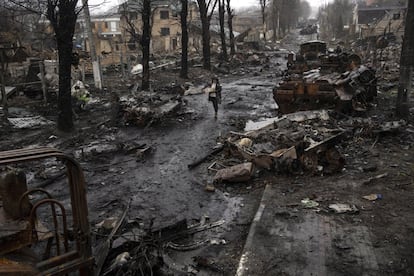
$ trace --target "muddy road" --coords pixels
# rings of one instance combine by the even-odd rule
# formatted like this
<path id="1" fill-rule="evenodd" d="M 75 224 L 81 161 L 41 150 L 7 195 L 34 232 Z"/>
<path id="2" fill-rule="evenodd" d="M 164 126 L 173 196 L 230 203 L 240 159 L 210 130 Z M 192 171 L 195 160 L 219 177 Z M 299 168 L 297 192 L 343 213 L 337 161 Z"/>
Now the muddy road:
<path id="1" fill-rule="evenodd" d="M 181 116 L 171 118 L 146 129 L 122 128 L 110 138 L 117 142 L 127 141 L 150 146 L 153 150 L 149 154 L 138 160 L 128 155 L 115 153 L 109 156 L 101 155 L 105 162 L 100 169 L 96 169 L 96 163 L 83 162 L 88 184 L 88 197 L 92 224 L 98 223 L 105 218 L 119 215 L 128 198 L 132 199 L 128 217 L 147 223 L 153 218 L 155 228 L 167 226 L 184 219 L 190 223 L 197 223 L 205 216 L 212 222 L 220 220 L 226 221 L 221 227 L 200 234 L 199 239 L 225 240 L 227 245 L 212 245 L 187 253 L 169 252 L 177 263 L 191 264 L 193 256 L 206 254 L 211 258 L 217 258 L 218 273 L 230 273 L 235 271 L 247 231 L 261 196 L 262 188 L 246 193 L 238 193 L 240 189 L 245 191 L 246 187 L 223 186 L 212 193 L 205 191 L 205 185 L 212 180 L 213 175 L 209 174 L 207 168 L 213 161 L 207 161 L 191 171 L 187 165 L 210 152 L 217 143 L 217 139 L 232 130 L 240 131 L 246 120 L 274 116 L 276 106 L 272 97 L 272 87 L 277 80 L 274 73 L 280 70 L 279 64 L 285 63 L 283 57 L 272 57 L 273 53 L 266 53 L 271 57 L 268 69 L 264 72 L 262 66 L 250 67 L 241 71 L 242 76 L 221 77 L 223 101 L 219 108 L 218 118 L 214 119 L 214 109 L 205 94 L 185 96 L 186 105 Z M 210 270 L 206 275 L 212 275 Z"/>
<path id="2" fill-rule="evenodd" d="M 175 262 L 176 271 L 188 272 L 189 265 L 194 265 L 193 257 L 198 256 L 214 261 L 215 270 L 199 268 L 200 275 L 231 274 L 235 272 L 248 230 L 265 186 L 260 178 L 249 184 L 234 184 L 217 186 L 215 192 L 205 191 L 205 185 L 212 182 L 213 174 L 209 174 L 207 168 L 213 160 L 208 160 L 192 170 L 188 169 L 187 165 L 207 154 L 216 146 L 218 141 L 230 131 L 242 131 L 246 121 L 276 116 L 276 106 L 272 97 L 272 87 L 279 81 L 280 70 L 284 68 L 286 61 L 283 55 L 278 50 L 258 53 L 264 63 L 256 61 L 256 65 L 246 64 L 232 69 L 228 75 L 218 75 L 222 86 L 222 103 L 219 107 L 218 118 L 214 119 L 214 109 L 205 94 L 200 94 L 184 96 L 184 106 L 177 116 L 172 116 L 146 128 L 128 127 L 112 127 L 104 125 L 110 114 L 109 103 L 96 95 L 96 102 L 91 109 L 79 114 L 76 132 L 69 134 L 60 133 L 51 126 L 38 129 L 14 130 L 7 132 L 8 138 L 0 142 L 0 147 L 4 150 L 15 148 L 41 146 L 52 146 L 74 156 L 81 163 L 86 178 L 89 213 L 95 244 L 99 243 L 102 231 L 97 224 L 110 218 L 118 218 L 130 199 L 131 203 L 127 215 L 128 224 L 118 234 L 137 229 L 143 229 L 152 224 L 153 229 L 159 229 L 185 219 L 189 225 L 205 221 L 213 222 L 224 220 L 224 225 L 195 234 L 191 242 L 198 241 L 206 241 L 202 247 L 188 252 L 166 250 L 170 264 Z M 42 185 L 47 178 L 60 173 L 63 167 L 53 160 L 39 166 L 24 165 L 29 183 L 35 186 Z M 69 192 L 63 177 L 59 177 L 52 183 L 48 183 L 46 188 L 70 210 Z M 138 145 L 152 148 L 140 157 L 124 148 Z M 210 76 L 208 73 L 193 84 L 201 91 L 203 85 L 210 83 Z M 129 239 L 127 235 L 115 241 L 114 248 Z M 127 94 L 128 90 L 120 83 L 118 94 Z M 55 114 L 46 111 L 42 114 L 47 118 L 54 119 Z M 11 108 L 12 113 L 26 112 L 21 108 Z"/>
<path id="3" fill-rule="evenodd" d="M 189 225 L 200 223 L 223 221 L 220 226 L 200 232 L 178 242 L 185 244 L 201 244 L 187 251 L 165 248 L 163 257 L 168 266 L 175 271 L 174 275 L 187 275 L 197 271 L 197 275 L 235 275 L 249 229 L 267 184 L 272 184 L 271 207 L 263 224 L 258 245 L 264 247 L 260 260 L 253 264 L 257 270 L 253 275 L 295 275 L 297 268 L 309 266 L 313 262 L 326 262 L 329 275 L 361 275 L 360 270 L 372 254 L 376 255 L 377 262 L 372 262 L 373 275 L 408 275 L 403 271 L 414 271 L 408 261 L 412 256 L 412 224 L 414 220 L 409 203 L 413 200 L 413 136 L 408 131 L 383 137 L 357 137 L 340 145 L 340 151 L 345 154 L 346 166 L 342 172 L 333 176 L 287 175 L 260 172 L 246 184 L 217 184 L 214 193 L 205 189 L 207 183 L 211 183 L 214 175 L 207 170 L 215 158 L 208 159 L 194 169 L 189 170 L 188 165 L 211 151 L 231 131 L 242 132 L 247 121 L 277 116 L 277 112 L 272 93 L 272 87 L 280 81 L 281 72 L 286 66 L 285 49 L 296 52 L 301 42 L 315 38 L 290 34 L 277 46 L 280 50 L 257 52 L 258 59 L 232 67 L 226 75 L 218 74 L 222 87 L 222 100 L 216 120 L 212 105 L 205 94 L 183 96 L 183 108 L 176 114 L 144 128 L 120 125 L 113 127 L 107 124 L 111 111 L 109 94 L 94 94 L 95 101 L 87 111 L 78 114 L 76 131 L 70 134 L 59 133 L 53 126 L 22 130 L 2 130 L 1 150 L 26 147 L 53 146 L 73 156 L 81 163 L 86 178 L 89 215 L 95 246 L 107 235 L 98 224 L 111 218 L 118 218 L 130 200 L 126 222 L 116 237 L 113 248 L 135 238 L 130 233 L 141 233 L 151 225 L 153 230 L 172 225 L 185 219 Z M 44 185 L 49 178 L 62 174 L 62 165 L 52 160 L 40 165 L 23 165 L 30 187 Z M 331 203 L 348 202 L 361 207 L 358 214 L 339 215 L 300 208 L 300 201 L 305 198 L 316 199 L 326 210 Z M 381 122 L 395 120 L 390 104 L 393 94 L 382 94 L 364 117 Z M 69 192 L 64 177 L 56 177 L 54 182 L 47 183 L 46 188 L 70 210 Z M 199 92 L 210 81 L 211 73 L 194 69 L 189 80 Z M 11 107 L 11 113 L 19 114 L 39 112 L 46 118 L 54 120 L 56 116 L 48 106 L 36 106 L 31 109 Z M 114 81 L 109 89 L 123 95 L 131 94 L 127 87 L 131 80 L 126 82 L 113 75 Z M 153 77 L 166 83 L 177 81 L 175 72 L 158 73 Z M 319 256 L 318 250 L 304 250 L 312 239 L 316 241 L 318 248 L 327 248 L 326 260 Z M 384 196 L 383 200 L 373 203 L 363 200 L 360 196 L 376 192 Z M 361 180 L 387 173 L 387 178 L 376 180 L 372 186 L 360 186 Z M 287 230 L 279 236 L 273 248 L 268 248 L 268 243 L 275 233 L 274 228 Z M 350 248 L 366 240 L 367 248 L 355 247 L 350 255 Z M 376 169 L 367 173 L 362 169 L 372 163 Z M 322 233 L 318 228 L 326 227 L 333 238 Z M 150 148 L 147 152 L 138 155 L 136 149 Z"/>

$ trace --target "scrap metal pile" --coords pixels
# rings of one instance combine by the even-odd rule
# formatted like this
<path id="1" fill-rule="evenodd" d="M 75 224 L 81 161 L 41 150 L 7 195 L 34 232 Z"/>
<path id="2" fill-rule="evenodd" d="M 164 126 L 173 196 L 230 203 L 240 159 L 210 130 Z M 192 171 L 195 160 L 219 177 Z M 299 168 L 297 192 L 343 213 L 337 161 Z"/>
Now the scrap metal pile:
<path id="1" fill-rule="evenodd" d="M 179 110 L 182 105 L 182 95 L 184 95 L 185 89 L 180 86 L 173 86 L 171 87 L 166 87 L 162 92 L 164 93 L 144 92 L 136 93 L 120 98 L 114 97 L 113 101 L 113 105 L 119 104 L 119 112 L 113 111 L 121 114 L 122 120 L 125 125 L 133 125 L 141 127 L 147 126 L 152 123 Z"/>
<path id="2" fill-rule="evenodd" d="M 289 114 L 259 122 L 247 122 L 245 132 L 230 132 L 228 136 L 221 141 L 221 145 L 207 155 L 188 166 L 191 169 L 215 155 L 214 161 L 208 167 L 208 171 L 214 174 L 213 183 L 228 182 L 247 182 L 253 178 L 260 176 L 264 172 L 275 174 L 298 175 L 302 174 L 317 175 L 325 175 L 343 172 L 346 157 L 342 154 L 351 141 L 357 141 L 364 137 L 375 137 L 398 131 L 407 123 L 403 121 L 388 122 L 384 123 L 380 120 L 369 118 L 356 118 L 348 117 L 344 120 L 337 120 L 338 113 L 334 111 L 320 110 L 313 111 L 301 111 Z M 215 186 L 211 183 L 206 186 L 206 190 L 213 191 Z"/>
<path id="3" fill-rule="evenodd" d="M 305 27 L 300 30 L 300 34 L 303 35 L 309 35 L 317 33 L 318 27 L 317 29 L 317 25 L 309 25 Z"/>
<path id="4" fill-rule="evenodd" d="M 368 104 L 376 96 L 377 90 L 375 71 L 361 64 L 361 58 L 355 54 L 343 53 L 339 49 L 334 53 L 327 53 L 326 43 L 319 41 L 310 41 L 301 45 L 301 48 L 295 59 L 293 54 L 289 54 L 287 66 L 288 68 L 283 79 L 273 90 L 274 99 L 279 106 L 279 110 L 283 113 L 287 113 L 299 110 L 317 109 L 327 105 L 335 106 L 340 111 L 345 113 L 353 110 L 358 111 L 365 110 Z"/>

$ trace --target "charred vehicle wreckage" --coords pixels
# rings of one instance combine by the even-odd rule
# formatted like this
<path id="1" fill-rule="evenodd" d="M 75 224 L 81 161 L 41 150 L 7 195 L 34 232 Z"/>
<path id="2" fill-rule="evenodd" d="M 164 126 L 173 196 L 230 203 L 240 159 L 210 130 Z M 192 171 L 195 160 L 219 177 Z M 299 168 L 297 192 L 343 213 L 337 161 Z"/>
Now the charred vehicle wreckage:
<path id="1" fill-rule="evenodd" d="M 338 47 L 334 52 L 329 52 L 325 42 L 321 41 L 310 41 L 300 45 L 300 51 L 296 54 L 292 53 L 288 55 L 287 69 L 284 78 L 273 90 L 273 97 L 282 113 L 287 113 L 297 110 L 302 110 L 320 108 L 321 105 L 334 106 L 341 112 L 360 111 L 365 110 L 366 106 L 376 95 L 376 88 L 377 84 L 374 70 L 366 66 L 361 64 L 361 58 L 356 54 L 344 52 Z"/>

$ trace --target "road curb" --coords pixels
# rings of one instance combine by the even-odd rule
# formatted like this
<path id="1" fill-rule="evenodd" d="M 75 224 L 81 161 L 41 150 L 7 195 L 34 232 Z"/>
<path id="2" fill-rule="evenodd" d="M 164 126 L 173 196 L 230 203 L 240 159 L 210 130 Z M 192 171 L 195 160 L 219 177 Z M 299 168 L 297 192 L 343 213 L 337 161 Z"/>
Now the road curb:
<path id="1" fill-rule="evenodd" d="M 249 275 L 249 267 L 245 265 L 247 264 L 252 253 L 253 241 L 256 231 L 258 225 L 260 221 L 267 202 L 270 195 L 271 185 L 267 184 L 265 188 L 258 208 L 252 223 L 250 227 L 249 232 L 243 250 L 236 273 L 236 276 L 240 276 Z"/>

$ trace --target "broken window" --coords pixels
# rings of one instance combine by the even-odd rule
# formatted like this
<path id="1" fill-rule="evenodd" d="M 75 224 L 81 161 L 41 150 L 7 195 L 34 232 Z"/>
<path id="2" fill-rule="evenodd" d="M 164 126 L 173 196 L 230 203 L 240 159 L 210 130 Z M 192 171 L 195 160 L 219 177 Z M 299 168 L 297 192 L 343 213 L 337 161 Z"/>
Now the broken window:
<path id="1" fill-rule="evenodd" d="M 110 22 L 110 30 L 111 32 L 115 32 L 118 31 L 118 22 L 114 21 Z"/>
<path id="2" fill-rule="evenodd" d="M 169 11 L 160 11 L 160 19 L 169 19 Z"/>
<path id="3" fill-rule="evenodd" d="M 166 36 L 170 35 L 170 29 L 168 28 L 161 28 L 161 36 Z"/>

